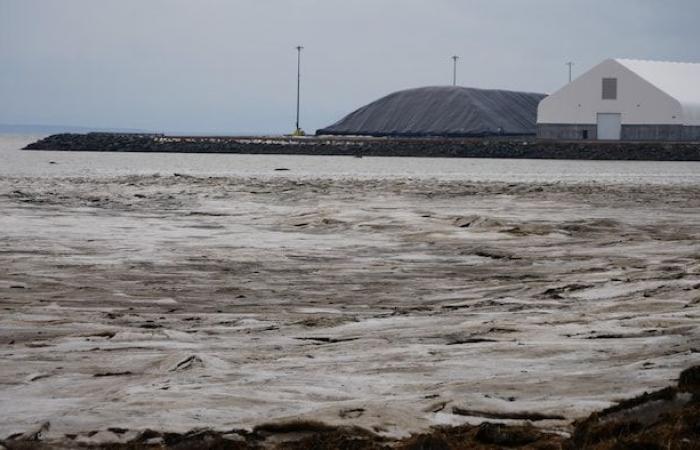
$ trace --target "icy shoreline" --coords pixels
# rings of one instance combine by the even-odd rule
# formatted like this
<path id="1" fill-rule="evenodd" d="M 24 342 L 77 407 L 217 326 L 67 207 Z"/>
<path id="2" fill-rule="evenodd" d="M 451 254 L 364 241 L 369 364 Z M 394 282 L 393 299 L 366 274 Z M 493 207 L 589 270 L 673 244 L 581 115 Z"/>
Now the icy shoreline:
<path id="1" fill-rule="evenodd" d="M 6 269 L 0 277 L 3 313 L 0 317 L 0 401 L 6 414 L 0 422 L 0 437 L 26 431 L 48 420 L 47 438 L 108 428 L 169 430 L 182 433 L 199 426 L 250 429 L 265 422 L 298 419 L 365 428 L 394 439 L 438 425 L 476 424 L 500 416 L 506 424 L 531 419 L 545 429 L 568 431 L 571 421 L 623 399 L 673 384 L 680 371 L 698 362 L 700 339 L 700 186 L 559 185 L 388 180 L 309 180 L 133 176 L 97 179 L 0 178 L 0 265 Z"/>

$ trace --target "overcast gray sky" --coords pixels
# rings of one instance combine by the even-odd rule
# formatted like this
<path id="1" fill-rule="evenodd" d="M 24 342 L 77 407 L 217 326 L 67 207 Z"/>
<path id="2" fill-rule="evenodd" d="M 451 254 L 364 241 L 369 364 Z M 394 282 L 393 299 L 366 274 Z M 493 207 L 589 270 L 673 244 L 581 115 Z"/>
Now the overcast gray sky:
<path id="1" fill-rule="evenodd" d="M 163 131 L 215 133 L 287 132 L 293 129 L 295 106 L 296 44 L 304 44 L 302 125 L 308 132 L 327 125 L 371 100 L 403 88 L 451 83 L 451 54 L 460 55 L 459 83 L 465 86 L 551 92 L 565 84 L 567 76 L 566 60 L 574 60 L 576 74 L 611 56 L 700 62 L 700 0 L 91 0 L 0 0 L 0 123 L 135 128 Z"/>

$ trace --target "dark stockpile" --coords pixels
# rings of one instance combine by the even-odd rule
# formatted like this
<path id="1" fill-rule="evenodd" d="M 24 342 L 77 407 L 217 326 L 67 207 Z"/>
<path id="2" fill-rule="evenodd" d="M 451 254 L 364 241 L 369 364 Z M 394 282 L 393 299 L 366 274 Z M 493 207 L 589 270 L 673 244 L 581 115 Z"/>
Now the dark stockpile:
<path id="1" fill-rule="evenodd" d="M 537 108 L 539 103 L 546 95 L 542 94 L 497 90 L 489 90 L 461 87 L 425 87 L 402 91 L 391 94 L 357 110 L 331 126 L 317 131 L 317 135 L 350 135 L 418 137 L 433 136 L 450 137 L 536 135 Z"/>

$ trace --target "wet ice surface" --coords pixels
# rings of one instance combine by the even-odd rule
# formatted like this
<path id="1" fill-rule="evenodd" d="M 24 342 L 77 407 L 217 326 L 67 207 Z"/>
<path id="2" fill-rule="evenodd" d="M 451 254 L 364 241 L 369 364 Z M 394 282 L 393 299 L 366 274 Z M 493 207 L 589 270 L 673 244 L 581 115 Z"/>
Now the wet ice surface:
<path id="1" fill-rule="evenodd" d="M 700 187 L 575 184 L 528 184 L 386 179 L 213 178 L 130 176 L 95 178 L 0 178 L 0 411 L 0 438 L 50 420 L 52 436 L 109 428 L 184 430 L 205 426 L 223 429 L 250 427 L 265 422 L 303 417 L 336 424 L 354 424 L 392 435 L 402 435 L 438 424 L 477 422 L 490 413 L 536 413 L 553 417 L 536 423 L 556 428 L 620 399 L 672 384 L 679 371 L 700 360 Z"/>

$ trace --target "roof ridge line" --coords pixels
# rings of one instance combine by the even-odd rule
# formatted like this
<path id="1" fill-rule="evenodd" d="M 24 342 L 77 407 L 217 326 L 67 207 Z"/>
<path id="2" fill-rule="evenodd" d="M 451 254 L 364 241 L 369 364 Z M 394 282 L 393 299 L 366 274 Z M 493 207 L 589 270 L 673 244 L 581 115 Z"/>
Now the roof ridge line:
<path id="1" fill-rule="evenodd" d="M 663 60 L 642 59 L 636 58 L 614 58 L 615 61 L 621 62 L 625 61 L 634 62 L 643 62 L 650 63 L 667 64 L 690 65 L 700 65 L 700 62 L 677 61 Z"/>

